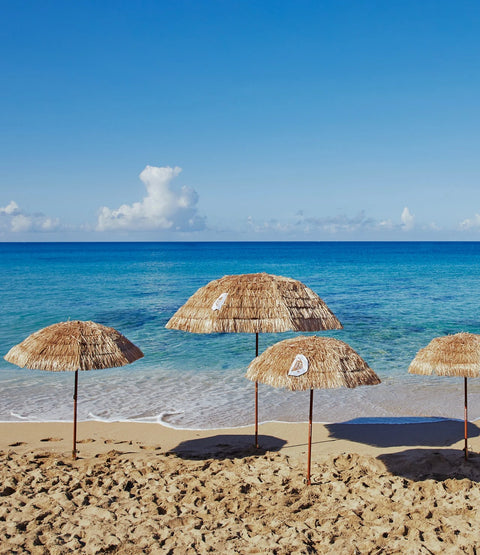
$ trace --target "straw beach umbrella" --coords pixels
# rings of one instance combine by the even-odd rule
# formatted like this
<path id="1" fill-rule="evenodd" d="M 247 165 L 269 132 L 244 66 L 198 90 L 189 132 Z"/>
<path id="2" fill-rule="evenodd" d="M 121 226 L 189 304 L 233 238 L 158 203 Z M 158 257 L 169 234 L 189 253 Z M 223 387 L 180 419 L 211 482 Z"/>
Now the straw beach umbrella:
<path id="1" fill-rule="evenodd" d="M 196 333 L 256 333 L 256 356 L 258 356 L 258 334 L 291 331 L 310 332 L 331 329 L 342 329 L 342 325 L 321 298 L 308 287 L 298 280 L 264 273 L 229 275 L 210 282 L 195 292 L 167 323 L 165 327 Z M 255 444 L 258 448 L 258 382 L 255 386 Z"/>
<path id="2" fill-rule="evenodd" d="M 468 333 L 460 333 L 451 335 L 434 338 L 427 346 L 419 350 L 409 367 L 408 372 L 413 374 L 430 375 L 434 373 L 439 376 L 451 376 L 464 377 L 464 419 L 465 459 L 468 460 L 468 433 L 467 429 L 468 421 L 467 378 L 480 377 L 480 335 Z"/>
<path id="3" fill-rule="evenodd" d="M 380 383 L 380 379 L 368 365 L 348 344 L 334 338 L 313 336 L 307 337 L 301 336 L 295 338 L 282 341 L 266 349 L 264 353 L 252 361 L 248 368 L 246 378 L 276 387 L 282 387 L 293 391 L 304 390 L 310 390 L 309 428 L 308 437 L 307 482 L 310 486 L 311 451 L 313 407 L 313 389 L 339 388 L 343 387 L 352 388 L 362 385 L 375 385 Z"/>
<path id="4" fill-rule="evenodd" d="M 55 324 L 42 329 L 32 334 L 19 344 L 11 348 L 4 358 L 8 361 L 20 367 L 25 368 L 52 371 L 75 371 L 73 435 L 73 458 L 76 458 L 77 399 L 78 381 L 78 370 L 93 370 L 124 366 L 143 357 L 142 351 L 116 330 L 90 321 L 69 321 Z"/>

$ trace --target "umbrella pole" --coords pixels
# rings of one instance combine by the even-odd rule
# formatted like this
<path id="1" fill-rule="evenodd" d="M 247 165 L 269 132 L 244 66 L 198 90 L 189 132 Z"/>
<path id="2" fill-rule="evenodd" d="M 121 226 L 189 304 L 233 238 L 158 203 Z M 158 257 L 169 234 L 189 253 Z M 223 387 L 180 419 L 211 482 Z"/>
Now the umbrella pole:
<path id="1" fill-rule="evenodd" d="M 467 388 L 467 377 L 464 377 L 464 425 L 465 447 L 465 460 L 468 460 L 468 411 Z"/>
<path id="2" fill-rule="evenodd" d="M 310 476 L 311 472 L 311 455 L 312 433 L 312 428 L 313 406 L 313 388 L 310 391 L 310 400 L 309 423 L 308 447 L 307 471 L 307 485 L 311 485 L 311 480 Z"/>
<path id="3" fill-rule="evenodd" d="M 258 440 L 258 383 L 256 380 L 255 385 L 255 446 L 258 450 L 259 447 Z M 257 331 L 256 336 L 256 357 L 258 357 L 258 347 L 259 335 Z"/>
<path id="4" fill-rule="evenodd" d="M 78 379 L 78 370 L 76 370 L 75 373 L 75 379 L 74 398 L 73 396 L 74 402 L 74 407 L 73 430 L 73 448 L 72 455 L 73 459 L 76 459 L 76 442 L 77 420 L 77 401 Z"/>

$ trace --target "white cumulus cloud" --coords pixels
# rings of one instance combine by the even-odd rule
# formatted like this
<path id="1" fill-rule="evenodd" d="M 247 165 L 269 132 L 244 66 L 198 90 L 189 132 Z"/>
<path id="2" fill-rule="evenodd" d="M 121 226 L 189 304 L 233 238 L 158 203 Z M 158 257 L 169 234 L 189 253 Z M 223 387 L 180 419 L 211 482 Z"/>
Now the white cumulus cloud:
<path id="1" fill-rule="evenodd" d="M 139 176 L 146 188 L 146 196 L 140 201 L 130 205 L 124 204 L 116 209 L 105 207 L 101 208 L 97 224 L 97 231 L 114 230 L 161 230 L 184 231 L 197 231 L 205 229 L 205 218 L 199 216 L 197 212 L 198 194 L 192 187 L 183 186 L 179 189 L 173 188 L 171 182 L 182 170 L 178 167 L 156 167 L 147 165 Z"/>
<path id="2" fill-rule="evenodd" d="M 55 231 L 60 228 L 60 223 L 58 219 L 53 219 L 41 213 L 30 214 L 22 210 L 15 201 L 11 201 L 8 205 L 0 208 L 0 231 L 5 232 L 19 233 L 24 232 L 40 232 Z"/>
<path id="3" fill-rule="evenodd" d="M 412 230 L 415 224 L 415 218 L 413 214 L 412 215 L 408 207 L 405 207 L 402 212 L 401 216 L 402 228 L 405 232 L 406 231 Z"/>
<path id="4" fill-rule="evenodd" d="M 465 230 L 473 229 L 477 229 L 480 228 L 480 214 L 475 214 L 473 218 L 469 218 L 462 221 L 459 225 L 460 229 Z"/>
<path id="5" fill-rule="evenodd" d="M 0 207 L 0 214 L 13 215 L 14 215 L 19 212 L 19 207 L 15 201 L 11 201 L 8 205 L 4 207 Z"/>

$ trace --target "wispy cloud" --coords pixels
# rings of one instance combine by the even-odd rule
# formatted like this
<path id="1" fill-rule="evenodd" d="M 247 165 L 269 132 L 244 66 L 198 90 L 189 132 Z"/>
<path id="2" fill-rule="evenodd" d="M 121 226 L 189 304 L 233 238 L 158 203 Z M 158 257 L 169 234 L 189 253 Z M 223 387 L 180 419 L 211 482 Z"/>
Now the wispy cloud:
<path id="1" fill-rule="evenodd" d="M 179 189 L 172 187 L 171 181 L 180 174 L 182 168 L 176 167 L 156 167 L 147 165 L 139 177 L 145 185 L 147 193 L 143 199 L 130 205 L 125 204 L 116 209 L 105 207 L 101 208 L 97 223 L 97 231 L 116 230 L 160 230 L 183 231 L 199 231 L 205 229 L 205 218 L 197 214 L 198 193 L 191 187 L 183 186 Z"/>
<path id="2" fill-rule="evenodd" d="M 365 211 L 361 211 L 356 215 L 352 217 L 343 214 L 325 218 L 309 217 L 306 218 L 302 216 L 297 222 L 297 226 L 301 226 L 307 232 L 320 229 L 329 233 L 334 234 L 341 232 L 354 232 L 360 230 L 368 230 L 376 227 L 377 223 L 373 218 L 366 216 Z"/>
<path id="3" fill-rule="evenodd" d="M 0 230 L 3 232 L 19 233 L 24 232 L 52 232 L 60 229 L 60 221 L 56 218 L 51 218 L 41 213 L 36 213 L 30 214 L 22 210 L 15 201 L 11 201 L 8 205 L 0 208 Z"/>
<path id="4" fill-rule="evenodd" d="M 327 235 L 340 235 L 345 236 L 358 234 L 379 235 L 383 232 L 399 232 L 412 230 L 415 226 L 415 219 L 406 206 L 401 213 L 396 223 L 389 219 L 378 220 L 366 214 L 364 210 L 353 216 L 343 214 L 327 217 L 307 217 L 304 210 L 300 210 L 296 213 L 295 218 L 288 222 L 284 222 L 274 219 L 262 222 L 255 221 L 252 217 L 248 218 L 247 223 L 249 230 L 259 234 L 264 234 L 269 232 L 282 233 L 290 233 L 310 235 L 317 232 Z"/>
<path id="5" fill-rule="evenodd" d="M 267 221 L 260 222 L 256 222 L 250 215 L 247 219 L 247 225 L 250 231 L 256 233 L 273 232 L 286 233 L 292 230 L 293 226 L 289 223 L 282 223 L 276 219 L 271 219 Z"/>

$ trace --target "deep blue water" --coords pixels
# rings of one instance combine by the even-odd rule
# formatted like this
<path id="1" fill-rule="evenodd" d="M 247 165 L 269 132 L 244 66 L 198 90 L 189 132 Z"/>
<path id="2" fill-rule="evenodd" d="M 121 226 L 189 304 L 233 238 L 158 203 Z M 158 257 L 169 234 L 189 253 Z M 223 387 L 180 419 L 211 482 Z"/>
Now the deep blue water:
<path id="1" fill-rule="evenodd" d="M 251 383 L 242 376 L 254 355 L 254 336 L 248 334 L 198 335 L 164 329 L 168 319 L 198 288 L 223 275 L 264 271 L 301 280 L 319 294 L 344 325 L 343 331 L 323 332 L 348 342 L 370 365 L 384 382 L 377 387 L 315 392 L 315 420 L 334 421 L 373 416 L 462 416 L 460 379 L 408 376 L 407 367 L 418 350 L 436 336 L 463 331 L 480 333 L 480 243 L 289 243 L 0 243 L 0 307 L 0 352 L 2 356 L 15 344 L 42 327 L 70 319 L 92 320 L 118 329 L 145 352 L 145 358 L 126 368 L 80 373 L 79 418 L 158 420 L 180 427 L 207 427 L 249 425 L 253 420 Z M 54 373 L 18 369 L 2 359 L 0 363 L 0 420 L 71 420 L 72 374 Z M 260 419 L 306 420 L 303 394 L 262 387 L 261 392 Z M 480 387 L 471 379 L 471 417 L 480 417 Z M 293 335 L 288 334 L 262 334 L 260 349 Z"/>

